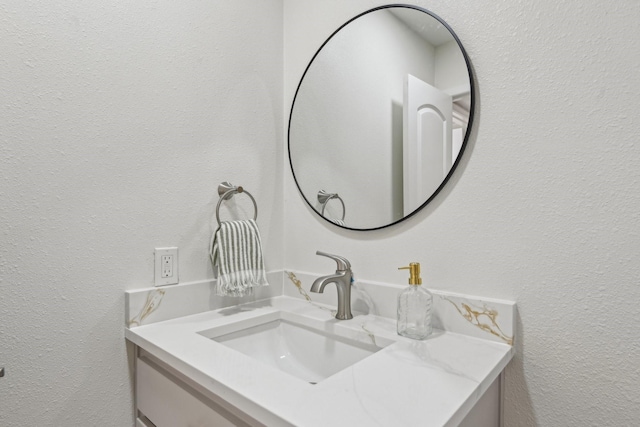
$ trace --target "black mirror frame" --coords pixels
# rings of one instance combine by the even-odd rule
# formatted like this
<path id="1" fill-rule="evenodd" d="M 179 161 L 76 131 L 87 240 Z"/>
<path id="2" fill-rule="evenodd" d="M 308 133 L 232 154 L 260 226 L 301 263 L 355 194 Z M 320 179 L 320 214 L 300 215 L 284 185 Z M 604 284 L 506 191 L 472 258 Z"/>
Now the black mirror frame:
<path id="1" fill-rule="evenodd" d="M 460 40 L 457 35 L 449 25 L 437 15 L 426 9 L 418 6 L 405 4 L 390 4 L 376 7 L 361 13 L 350 19 L 333 32 L 322 44 L 313 56 L 300 79 L 293 98 L 289 116 L 287 135 L 287 146 L 290 168 L 297 187 L 302 197 L 309 207 L 320 217 L 327 222 L 335 226 L 349 230 L 360 231 L 368 231 L 377 230 L 393 226 L 412 217 L 426 206 L 438 195 L 448 182 L 459 164 L 467 146 L 473 124 L 475 107 L 475 91 L 474 76 L 469 57 Z M 413 211 L 407 215 L 397 220 L 378 227 L 366 228 L 354 228 L 337 224 L 319 213 L 313 205 L 305 196 L 296 177 L 291 156 L 291 121 L 296 101 L 300 88 L 309 69 L 326 44 L 341 30 L 356 19 L 373 12 L 390 8 L 406 8 L 413 9 L 428 14 L 444 26 L 450 33 L 456 42 L 464 58 L 469 76 L 470 94 L 470 107 L 468 123 L 466 131 L 459 154 L 448 173 L 442 182 L 434 192 L 426 201 Z"/>

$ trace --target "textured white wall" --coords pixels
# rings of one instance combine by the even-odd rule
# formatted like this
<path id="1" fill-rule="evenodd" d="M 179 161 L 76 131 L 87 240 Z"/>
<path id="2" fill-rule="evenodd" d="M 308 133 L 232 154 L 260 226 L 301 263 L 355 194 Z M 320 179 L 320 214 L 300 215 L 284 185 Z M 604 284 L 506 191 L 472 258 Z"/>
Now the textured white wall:
<path id="1" fill-rule="evenodd" d="M 153 247 L 179 246 L 182 282 L 213 277 L 207 251 L 211 229 L 209 221 L 217 202 L 217 184 L 224 180 L 243 185 L 255 196 L 260 208 L 259 222 L 267 250 L 267 264 L 270 269 L 282 269 L 281 175 L 283 170 L 282 39 L 282 1 L 185 1 L 105 2 L 0 0 L 0 364 L 7 369 L 6 377 L 0 380 L 0 425 L 4 427 L 101 425 L 119 427 L 132 425 L 132 398 L 124 337 L 124 290 L 153 284 Z"/>
<path id="2" fill-rule="evenodd" d="M 301 200 L 290 174 L 285 175 L 286 267 L 319 273 L 333 270 L 332 262 L 314 255 L 317 248 L 349 257 L 359 278 L 403 284 L 406 276 L 395 269 L 414 260 L 423 263 L 424 283 L 433 288 L 515 300 L 520 308 L 518 354 L 506 372 L 506 426 L 635 426 L 640 418 L 640 318 L 636 312 L 640 297 L 640 155 L 638 111 L 640 91 L 640 3 L 636 0 L 610 2 L 575 0 L 560 2 L 553 0 L 521 1 L 506 0 L 458 1 L 415 1 L 443 17 L 459 35 L 474 65 L 478 85 L 476 118 L 470 144 L 454 177 L 434 202 L 410 220 L 389 229 L 363 233 L 344 231 L 315 217 Z M 332 30 L 356 14 L 381 3 L 373 0 L 285 0 L 285 108 L 289 108 L 297 82 L 312 54 Z"/>

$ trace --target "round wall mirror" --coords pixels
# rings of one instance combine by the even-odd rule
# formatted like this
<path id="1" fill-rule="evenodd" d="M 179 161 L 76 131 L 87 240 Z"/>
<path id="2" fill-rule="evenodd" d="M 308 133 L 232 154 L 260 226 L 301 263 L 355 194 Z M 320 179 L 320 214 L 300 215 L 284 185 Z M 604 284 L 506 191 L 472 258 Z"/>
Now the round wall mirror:
<path id="1" fill-rule="evenodd" d="M 473 119 L 474 99 L 473 77 L 469 60 L 457 36 L 445 22 L 430 11 L 412 5 L 390 5 L 369 10 L 348 21 L 331 35 L 315 54 L 306 69 L 297 88 L 290 114 L 288 137 L 289 158 L 295 181 L 304 199 L 319 216 L 339 226 L 357 230 L 370 230 L 389 226 L 409 217 L 425 206 L 442 189 L 458 164 L 467 143 Z"/>

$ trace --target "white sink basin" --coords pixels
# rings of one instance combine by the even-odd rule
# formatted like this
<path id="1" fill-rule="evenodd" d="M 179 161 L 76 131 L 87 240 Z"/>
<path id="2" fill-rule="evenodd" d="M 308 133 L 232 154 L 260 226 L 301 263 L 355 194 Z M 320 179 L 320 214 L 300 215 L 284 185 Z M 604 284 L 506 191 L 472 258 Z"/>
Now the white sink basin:
<path id="1" fill-rule="evenodd" d="M 328 322 L 304 317 L 287 312 L 278 311 L 253 317 L 210 329 L 199 333 L 215 341 L 305 381 L 315 384 L 371 355 L 393 341 L 375 339 L 362 329 L 352 329 L 340 327 L 335 321 Z"/>

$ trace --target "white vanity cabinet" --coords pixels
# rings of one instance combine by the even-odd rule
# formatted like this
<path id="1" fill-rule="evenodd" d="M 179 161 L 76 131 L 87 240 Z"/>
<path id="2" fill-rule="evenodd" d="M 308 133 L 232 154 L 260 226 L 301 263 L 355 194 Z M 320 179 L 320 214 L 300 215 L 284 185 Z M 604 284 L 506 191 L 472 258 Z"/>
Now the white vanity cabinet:
<path id="1" fill-rule="evenodd" d="M 137 427 L 230 427 L 263 426 L 264 424 L 252 419 L 227 403 L 219 397 L 203 389 L 197 384 L 177 372 L 143 350 L 140 350 L 136 360 L 135 389 L 137 412 Z"/>
<path id="2" fill-rule="evenodd" d="M 219 396 L 213 394 L 141 349 L 139 349 L 135 365 L 135 381 L 137 416 L 137 427 L 222 427 L 289 426 L 292 424 L 270 420 L 268 425 L 254 419 L 226 402 Z M 459 427 L 500 427 L 501 409 L 501 390 L 499 377 L 491 385 L 459 425 Z"/>
<path id="3" fill-rule="evenodd" d="M 502 426 L 502 410 L 501 403 L 502 379 L 504 374 L 501 374 L 491 385 L 482 396 L 459 425 L 459 427 L 498 427 Z"/>
<path id="4" fill-rule="evenodd" d="M 397 336 L 394 321 L 373 315 L 359 315 L 350 320 L 338 321 L 322 306 L 287 297 L 277 297 L 270 300 L 248 304 L 239 309 L 220 309 L 126 329 L 125 337 L 133 345 L 137 427 L 264 426 L 325 427 L 414 426 L 437 427 L 500 427 L 501 378 L 503 371 L 513 356 L 513 346 L 445 330 L 438 330 L 428 339 L 420 342 Z M 238 327 L 247 328 L 249 324 L 261 324 L 274 317 L 291 320 L 295 317 L 299 323 L 330 332 L 334 338 L 343 337 L 376 345 L 379 350 L 315 383 L 299 378 L 211 338 L 212 331 L 228 333 Z M 305 358 L 326 357 L 314 351 Z M 264 342 L 256 339 L 256 345 L 265 346 Z"/>

